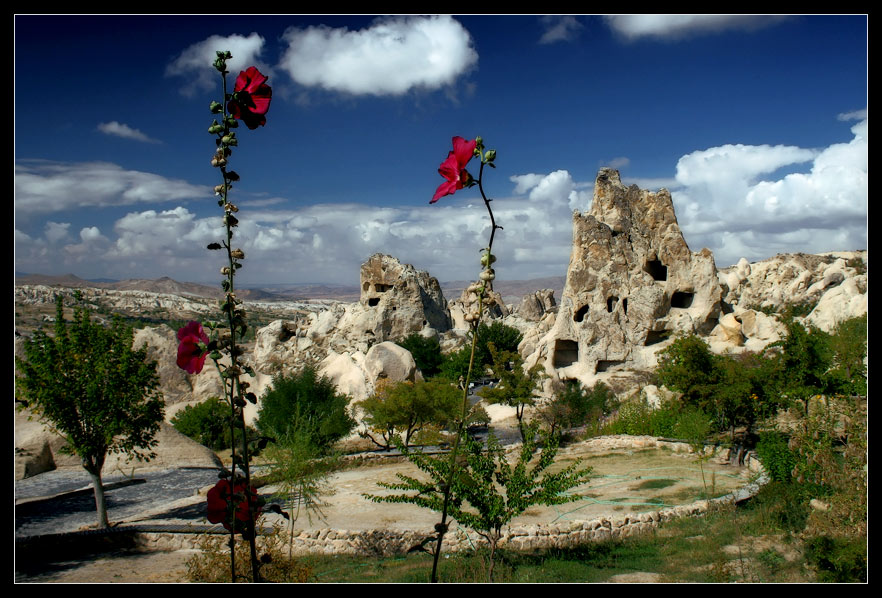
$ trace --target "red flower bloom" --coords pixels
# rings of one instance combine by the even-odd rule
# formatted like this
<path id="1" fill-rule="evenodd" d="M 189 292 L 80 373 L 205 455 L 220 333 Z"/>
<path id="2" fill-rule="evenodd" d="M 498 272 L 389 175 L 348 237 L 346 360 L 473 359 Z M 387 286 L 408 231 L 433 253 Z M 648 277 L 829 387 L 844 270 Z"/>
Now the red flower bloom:
<path id="1" fill-rule="evenodd" d="M 190 374 L 197 374 L 202 371 L 208 352 L 206 345 L 209 343 L 209 339 L 200 323 L 196 321 L 192 321 L 178 331 L 177 337 L 180 342 L 178 350 L 177 365 L 186 371 Z"/>
<path id="2" fill-rule="evenodd" d="M 228 104 L 228 109 L 233 117 L 244 122 L 249 129 L 255 129 L 266 124 L 266 114 L 270 105 L 272 94 L 271 88 L 265 84 L 267 77 L 260 73 L 257 68 L 252 66 L 245 71 L 241 71 L 236 81 L 234 92 L 234 98 Z"/>
<path id="3" fill-rule="evenodd" d="M 436 191 L 430 203 L 434 203 L 441 197 L 452 194 L 473 182 L 472 177 L 464 167 L 474 155 L 476 144 L 475 140 L 468 141 L 461 137 L 454 137 L 452 141 L 454 149 L 449 153 L 447 159 L 440 165 L 439 172 L 447 181 L 441 184 Z"/>
<path id="4" fill-rule="evenodd" d="M 246 496 L 244 483 L 231 484 L 229 480 L 223 479 L 207 492 L 207 520 L 212 523 L 221 523 L 228 530 L 242 531 L 242 523 L 249 521 L 249 500 Z M 258 494 L 252 486 L 250 493 L 251 501 L 255 506 L 255 519 L 261 510 L 254 499 Z M 233 517 L 229 517 L 229 503 L 238 501 L 234 508 Z M 234 493 L 241 496 L 233 498 Z"/>

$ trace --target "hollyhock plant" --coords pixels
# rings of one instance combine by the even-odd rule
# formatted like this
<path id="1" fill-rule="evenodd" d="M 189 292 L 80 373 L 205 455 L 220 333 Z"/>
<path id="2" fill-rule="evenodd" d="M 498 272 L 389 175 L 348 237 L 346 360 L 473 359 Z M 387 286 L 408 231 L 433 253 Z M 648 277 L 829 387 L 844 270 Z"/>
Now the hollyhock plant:
<path id="1" fill-rule="evenodd" d="M 235 532 L 241 530 L 243 524 L 249 521 L 249 502 L 245 495 L 246 484 L 242 483 L 232 484 L 229 480 L 223 479 L 207 492 L 207 520 L 212 523 L 222 523 L 227 530 Z M 243 496 L 234 506 L 232 519 L 230 515 L 230 503 L 237 500 L 236 494 Z M 260 514 L 260 507 L 255 502 L 255 515 Z M 256 491 L 252 486 L 251 491 L 252 496 L 256 496 Z"/>
<path id="2" fill-rule="evenodd" d="M 272 89 L 265 83 L 268 78 L 259 72 L 258 68 L 251 66 L 246 71 L 241 71 L 236 81 L 233 94 L 228 106 L 230 113 L 235 119 L 243 121 L 250 130 L 266 124 L 266 113 L 268 112 L 272 96 Z"/>
<path id="3" fill-rule="evenodd" d="M 447 180 L 438 187 L 430 203 L 434 203 L 443 196 L 449 195 L 460 189 L 474 184 L 474 180 L 465 168 L 467 164 L 475 154 L 477 140 L 468 141 L 458 136 L 452 139 L 454 149 L 449 153 L 447 158 L 440 166 L 439 173 Z"/>
<path id="4" fill-rule="evenodd" d="M 192 321 L 177 331 L 177 337 L 180 342 L 178 349 L 177 365 L 186 371 L 190 374 L 197 374 L 202 371 L 208 352 L 207 346 L 210 341 L 202 326 L 198 321 Z"/>

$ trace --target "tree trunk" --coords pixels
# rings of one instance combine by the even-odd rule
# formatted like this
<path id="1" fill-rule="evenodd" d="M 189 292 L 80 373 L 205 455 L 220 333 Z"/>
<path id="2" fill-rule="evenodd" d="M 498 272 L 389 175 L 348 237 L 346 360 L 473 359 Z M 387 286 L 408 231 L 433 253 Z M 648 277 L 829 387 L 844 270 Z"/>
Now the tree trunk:
<path id="1" fill-rule="evenodd" d="M 99 527 L 103 529 L 109 528 L 104 491 L 101 476 L 101 471 L 103 467 L 104 455 L 91 459 L 83 458 L 83 464 L 85 470 L 91 475 L 94 492 L 98 523 Z"/>

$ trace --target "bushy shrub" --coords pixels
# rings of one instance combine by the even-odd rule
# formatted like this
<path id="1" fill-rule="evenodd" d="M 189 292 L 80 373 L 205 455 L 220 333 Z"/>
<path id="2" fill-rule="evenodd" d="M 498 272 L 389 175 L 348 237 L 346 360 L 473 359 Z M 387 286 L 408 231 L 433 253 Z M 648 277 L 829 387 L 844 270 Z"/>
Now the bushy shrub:
<path id="1" fill-rule="evenodd" d="M 761 433 L 756 447 L 756 451 L 759 458 L 770 478 L 775 481 L 786 483 L 791 481 L 793 468 L 796 464 L 796 454 L 789 448 L 787 436 L 777 431 L 770 431 Z"/>
<path id="2" fill-rule="evenodd" d="M 231 447 L 231 441 L 229 419 L 231 414 L 229 404 L 217 397 L 210 397 L 209 399 L 195 406 L 189 405 L 175 415 L 171 421 L 176 430 L 205 446 L 216 451 L 227 449 Z"/>
<path id="3" fill-rule="evenodd" d="M 615 393 L 603 382 L 599 382 L 589 389 L 585 388 L 580 382 L 571 380 L 564 385 L 543 408 L 539 416 L 550 428 L 551 433 L 555 433 L 559 429 L 589 425 L 598 425 L 602 418 L 610 414 L 616 403 Z"/>
<path id="4" fill-rule="evenodd" d="M 478 340 L 475 349 L 475 355 L 472 378 L 484 376 L 487 368 L 493 364 L 493 357 L 489 347 L 493 345 L 497 351 L 515 353 L 523 335 L 516 329 L 495 320 L 491 325 L 481 324 L 478 329 Z M 461 349 L 445 356 L 440 366 L 440 375 L 449 380 L 456 381 L 461 377 L 465 378 L 471 356 L 471 342 Z"/>
<path id="5" fill-rule="evenodd" d="M 230 570 L 229 537 L 219 535 L 204 535 L 199 542 L 200 551 L 187 561 L 187 577 L 190 582 L 211 583 L 249 582 L 253 581 L 250 557 L 250 547 L 246 541 L 237 541 L 235 546 L 236 566 L 236 580 L 230 580 Z M 282 529 L 276 526 L 271 534 L 258 536 L 258 548 L 261 562 L 260 573 L 264 581 L 279 583 L 307 583 L 312 575 L 311 567 L 289 556 Z"/>
<path id="6" fill-rule="evenodd" d="M 819 536 L 806 541 L 806 555 L 808 560 L 817 571 L 818 581 L 835 583 L 866 582 L 868 578 L 867 547 L 865 538 L 843 538 L 824 536 Z"/>
<path id="7" fill-rule="evenodd" d="M 444 359 L 438 339 L 435 337 L 425 337 L 417 333 L 415 333 L 396 343 L 410 352 L 417 366 L 420 370 L 425 378 L 429 378 L 438 374 Z"/>
<path id="8" fill-rule="evenodd" d="M 260 433 L 277 438 L 282 438 L 287 435 L 290 429 L 309 430 L 313 441 L 317 446 L 325 448 L 351 432 L 356 424 L 347 411 L 349 397 L 337 393 L 334 383 L 329 379 L 318 375 L 315 369 L 307 367 L 301 373 L 288 376 L 277 376 L 262 398 L 256 424 Z"/>
<path id="9" fill-rule="evenodd" d="M 691 442 L 699 442 L 705 440 L 711 430 L 711 417 L 699 409 L 686 405 L 675 399 L 666 400 L 656 409 L 651 408 L 645 398 L 629 401 L 620 406 L 616 418 L 601 430 L 605 434 L 647 435 L 679 439 Z"/>

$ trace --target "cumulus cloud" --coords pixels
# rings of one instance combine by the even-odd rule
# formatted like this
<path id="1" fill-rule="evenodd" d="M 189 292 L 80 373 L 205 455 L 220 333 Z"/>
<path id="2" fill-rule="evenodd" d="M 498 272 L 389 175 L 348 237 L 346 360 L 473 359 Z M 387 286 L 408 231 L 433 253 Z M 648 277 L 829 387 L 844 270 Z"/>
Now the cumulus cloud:
<path id="1" fill-rule="evenodd" d="M 49 243 L 55 244 L 68 238 L 68 231 L 70 227 L 70 223 L 59 223 L 52 221 L 47 221 L 44 234 L 46 239 Z"/>
<path id="2" fill-rule="evenodd" d="M 150 137 L 139 130 L 132 128 L 125 124 L 114 121 L 106 123 L 100 123 L 96 128 L 104 134 L 147 143 L 161 143 L 160 141 Z"/>
<path id="3" fill-rule="evenodd" d="M 676 39 L 694 35 L 717 33 L 726 30 L 739 30 L 752 31 L 776 24 L 786 18 L 782 16 L 760 15 L 657 15 L 617 15 L 604 17 L 607 24 L 612 30 L 630 40 L 645 37 L 651 37 L 663 39 Z"/>
<path id="4" fill-rule="evenodd" d="M 820 151 L 788 146 L 759 146 L 727 145 L 689 154 L 681 158 L 677 166 L 677 181 L 683 188 L 673 193 L 679 221 L 689 244 L 709 247 L 714 252 L 719 266 L 729 265 L 741 258 L 758 259 L 780 252 L 816 252 L 865 248 L 867 244 L 868 163 L 867 119 L 852 126 L 853 139 L 847 143 L 834 144 Z M 762 175 L 772 175 L 782 167 L 797 171 L 764 180 Z"/>
<path id="5" fill-rule="evenodd" d="M 433 206 L 383 207 L 361 204 L 316 204 L 288 210 L 247 202 L 240 203 L 241 223 L 234 241 L 247 255 L 241 282 L 332 282 L 356 285 L 361 263 L 375 252 L 389 253 L 443 280 L 461 280 L 475 276 L 479 269 L 479 249 L 487 243 L 490 225 L 484 205 L 474 190 L 463 190 Z M 16 233 L 17 266 L 36 272 L 76 270 L 80 275 L 118 278 L 171 276 L 183 280 L 208 280 L 222 262 L 204 247 L 218 239 L 222 231 L 220 215 L 203 218 L 182 206 L 166 210 L 133 211 L 116 220 L 110 240 L 95 226 L 80 229 L 78 243 L 67 243 L 60 252 L 43 240 Z M 563 170 L 545 174 L 529 174 L 511 178 L 519 193 L 493 202 L 495 218 L 504 229 L 497 232 L 498 273 L 511 279 L 564 274 L 571 247 L 571 205 L 578 200 L 584 210 L 590 202 L 568 172 Z M 55 223 L 51 229 L 61 241 L 70 240 L 69 225 Z"/>
<path id="6" fill-rule="evenodd" d="M 187 96 L 194 96 L 198 91 L 215 89 L 217 85 L 217 72 L 212 65 L 219 49 L 231 51 L 233 58 L 227 61 L 228 70 L 234 74 L 255 64 L 266 75 L 269 71 L 267 65 L 261 62 L 259 58 L 264 46 L 265 39 L 254 31 L 248 37 L 237 34 L 227 36 L 215 35 L 188 47 L 166 67 L 166 76 L 178 76 L 187 78 L 187 83 L 181 86 L 180 91 Z"/>
<path id="7" fill-rule="evenodd" d="M 420 17 L 379 18 L 368 28 L 356 31 L 345 28 L 336 29 L 325 26 L 288 29 L 282 37 L 289 44 L 280 65 L 300 85 L 353 94 L 381 95 L 401 95 L 412 89 L 437 89 L 450 85 L 475 65 L 478 59 L 470 34 L 459 22 L 448 16 Z"/>
<path id="8" fill-rule="evenodd" d="M 540 22 L 543 26 L 545 30 L 539 41 L 540 44 L 550 44 L 558 42 L 565 42 L 572 41 L 577 38 L 584 27 L 574 16 L 556 16 L 548 15 L 540 18 Z"/>
<path id="9" fill-rule="evenodd" d="M 116 164 L 101 162 L 74 163 L 37 160 L 27 160 L 16 163 L 14 185 L 16 217 L 58 212 L 85 207 L 102 207 L 194 199 L 207 197 L 213 194 L 209 188 L 190 184 L 185 181 L 167 178 L 156 174 L 124 169 Z"/>

